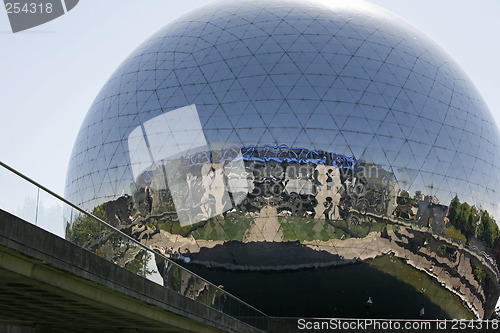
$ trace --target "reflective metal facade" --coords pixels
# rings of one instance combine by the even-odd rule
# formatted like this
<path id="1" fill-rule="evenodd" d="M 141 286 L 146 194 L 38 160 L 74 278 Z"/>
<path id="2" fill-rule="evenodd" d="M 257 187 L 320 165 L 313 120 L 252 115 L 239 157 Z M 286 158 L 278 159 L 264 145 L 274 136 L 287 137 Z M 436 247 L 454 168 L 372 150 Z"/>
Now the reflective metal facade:
<path id="1" fill-rule="evenodd" d="M 187 249 L 192 267 L 215 267 L 232 271 L 283 271 L 339 266 L 391 254 L 449 288 L 447 297 L 433 288 L 433 303 L 445 308 L 446 298 L 455 296 L 474 317 L 486 316 L 498 294 L 498 271 L 492 243 L 488 247 L 476 234 L 466 238 L 467 250 L 451 236 L 448 206 L 454 197 L 498 216 L 500 173 L 500 135 L 493 119 L 475 88 L 450 57 L 415 29 L 393 15 L 370 5 L 341 1 L 328 7 L 309 1 L 273 1 L 220 1 L 199 9 L 171 23 L 146 41 L 119 67 L 100 92 L 84 120 L 75 145 L 68 170 L 66 194 L 70 200 L 90 210 L 104 203 L 108 221 L 159 248 Z M 464 316 L 461 310 L 444 309 L 445 317 Z M 475 274 L 477 266 L 487 272 L 488 284 Z M 253 248 L 258 243 L 266 252 Z M 350 312 L 330 314 L 352 316 Z"/>

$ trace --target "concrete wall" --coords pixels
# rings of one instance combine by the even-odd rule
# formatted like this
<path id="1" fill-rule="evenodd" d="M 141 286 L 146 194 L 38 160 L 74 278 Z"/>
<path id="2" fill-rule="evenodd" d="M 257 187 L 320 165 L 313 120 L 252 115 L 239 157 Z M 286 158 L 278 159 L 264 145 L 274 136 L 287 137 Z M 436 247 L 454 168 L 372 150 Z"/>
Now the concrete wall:
<path id="1" fill-rule="evenodd" d="M 70 326 L 86 327 L 93 332 L 108 325 L 106 332 L 112 328 L 133 329 L 142 332 L 167 328 L 180 332 L 260 332 L 260 331 L 232 317 L 161 286 L 105 260 L 88 251 L 5 212 L 0 209 L 0 322 L 35 328 L 36 324 L 51 325 L 54 332 L 59 331 L 76 332 L 76 328 Z M 9 278 L 12 282 L 21 281 L 23 285 L 31 283 L 30 288 L 42 290 L 44 305 L 24 318 L 16 316 L 14 311 L 10 312 L 12 320 L 1 316 L 2 303 L 6 303 L 4 309 L 11 309 L 17 305 L 16 301 L 2 296 L 2 292 L 9 294 Z M 21 287 L 17 292 L 24 297 L 31 297 L 33 293 L 24 292 Z M 19 312 L 26 312 L 26 301 L 20 303 Z M 52 309 L 53 313 L 50 319 L 41 314 Z M 67 323 L 61 319 L 64 315 L 70 318 Z M 49 301 L 52 295 L 56 296 L 53 304 Z M 17 328 L 5 326 L 4 330 Z M 39 301 L 35 299 L 29 305 Z M 39 321 L 33 322 L 34 317 Z"/>

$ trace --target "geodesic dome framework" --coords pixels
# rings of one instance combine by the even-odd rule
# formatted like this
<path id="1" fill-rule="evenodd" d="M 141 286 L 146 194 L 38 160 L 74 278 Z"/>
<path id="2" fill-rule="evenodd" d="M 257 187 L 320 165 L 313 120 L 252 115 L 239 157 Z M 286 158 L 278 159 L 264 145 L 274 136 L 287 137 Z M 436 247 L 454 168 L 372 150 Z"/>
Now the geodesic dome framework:
<path id="1" fill-rule="evenodd" d="M 312 2 L 276 1 L 218 1 L 174 21 L 142 44 L 117 70 L 99 93 L 83 124 L 75 145 L 67 175 L 67 197 L 89 209 L 104 205 L 108 221 L 160 248 L 188 251 L 192 269 L 218 268 L 230 271 L 288 271 L 322 267 L 339 267 L 352 262 L 371 262 L 392 253 L 417 271 L 427 271 L 430 287 L 435 282 L 448 286 L 451 292 L 442 297 L 440 288 L 432 287 L 432 304 L 438 304 L 435 316 L 485 316 L 487 299 L 498 297 L 498 276 L 495 259 L 495 221 L 488 224 L 490 239 L 483 223 L 472 222 L 479 234 L 458 223 L 457 207 L 479 217 L 482 210 L 497 213 L 500 155 L 498 130 L 481 97 L 456 64 L 426 37 L 391 14 L 364 3 L 340 2 L 327 6 Z M 402 273 L 394 278 L 406 282 L 405 291 L 416 287 Z M 481 251 L 460 252 L 461 241 Z M 457 296 L 462 306 L 443 304 Z M 389 272 L 385 263 L 378 271 Z"/>

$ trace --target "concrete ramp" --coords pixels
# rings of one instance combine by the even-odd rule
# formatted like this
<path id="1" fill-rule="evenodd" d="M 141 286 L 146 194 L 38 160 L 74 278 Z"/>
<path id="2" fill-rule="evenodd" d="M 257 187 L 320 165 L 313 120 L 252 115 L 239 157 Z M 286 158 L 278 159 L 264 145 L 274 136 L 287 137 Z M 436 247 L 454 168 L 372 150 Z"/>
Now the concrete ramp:
<path id="1" fill-rule="evenodd" d="M 214 309 L 161 286 L 99 257 L 90 252 L 1 210 L 0 211 L 0 323 L 29 328 L 37 332 L 72 333 L 107 332 L 262 332 L 254 327 Z"/>

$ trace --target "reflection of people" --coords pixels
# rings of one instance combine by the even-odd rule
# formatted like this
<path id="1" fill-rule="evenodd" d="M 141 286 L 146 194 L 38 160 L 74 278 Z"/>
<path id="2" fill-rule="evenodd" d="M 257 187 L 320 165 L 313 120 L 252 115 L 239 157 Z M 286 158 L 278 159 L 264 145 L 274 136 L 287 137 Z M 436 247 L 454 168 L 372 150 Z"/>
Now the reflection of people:
<path id="1" fill-rule="evenodd" d="M 221 164 L 215 164 L 207 165 L 202 165 L 201 173 L 202 179 L 202 185 L 205 191 L 201 199 L 201 203 L 200 207 L 205 218 L 209 218 L 221 214 L 231 208 L 231 203 L 225 184 L 224 177 L 224 170 Z"/>
<path id="2" fill-rule="evenodd" d="M 146 203 L 146 209 L 149 214 L 153 213 L 152 212 L 153 204 L 153 199 L 151 195 L 151 191 L 148 186 L 147 188 L 146 186 L 146 199 L 145 197 Z"/>
<path id="3" fill-rule="evenodd" d="M 339 205 L 341 196 L 340 190 L 341 188 L 340 172 L 338 168 L 332 166 L 316 165 L 317 179 L 316 187 L 317 191 L 316 199 L 318 200 L 318 204 L 315 208 L 315 215 L 322 219 L 331 220 L 335 220 L 339 218 L 338 210 L 337 206 Z"/>
<path id="4" fill-rule="evenodd" d="M 208 286 L 206 283 L 202 286 L 204 287 L 198 291 L 197 298 L 200 298 L 204 293 L 208 291 Z"/>
<path id="5" fill-rule="evenodd" d="M 329 168 L 326 175 L 327 177 L 326 181 L 327 187 L 327 191 L 328 191 L 332 190 L 332 186 L 333 180 L 331 176 L 332 172 L 331 168 L 330 170 Z"/>
<path id="6" fill-rule="evenodd" d="M 331 197 L 327 197 L 325 203 L 324 201 L 323 205 L 325 209 L 323 213 L 325 219 L 328 221 L 330 220 L 331 211 L 335 209 L 335 207 L 332 201 L 332 199 Z"/>
<path id="7" fill-rule="evenodd" d="M 183 259 L 185 263 L 189 263 L 191 260 L 189 256 L 190 254 L 190 250 L 187 248 L 185 248 L 185 256 L 182 256 L 182 260 Z"/>
<path id="8" fill-rule="evenodd" d="M 214 307 L 222 311 L 223 307 L 226 302 L 227 297 L 225 292 L 223 291 L 224 287 L 223 285 L 218 285 L 218 288 L 221 290 L 216 290 L 215 295 L 214 293 L 213 303 Z"/>

